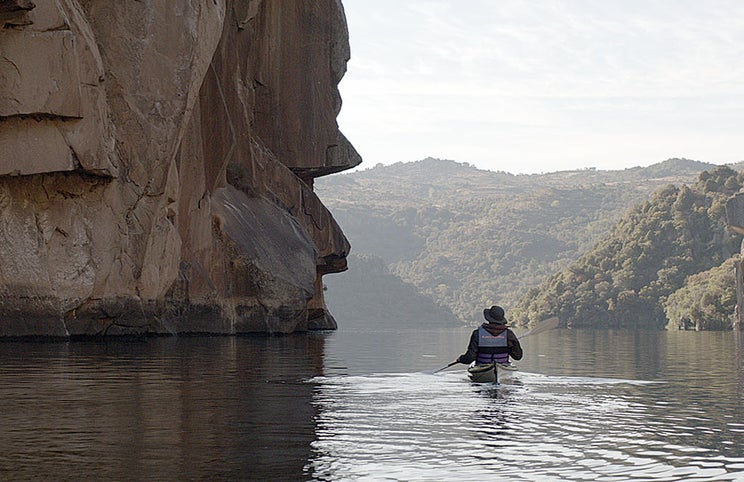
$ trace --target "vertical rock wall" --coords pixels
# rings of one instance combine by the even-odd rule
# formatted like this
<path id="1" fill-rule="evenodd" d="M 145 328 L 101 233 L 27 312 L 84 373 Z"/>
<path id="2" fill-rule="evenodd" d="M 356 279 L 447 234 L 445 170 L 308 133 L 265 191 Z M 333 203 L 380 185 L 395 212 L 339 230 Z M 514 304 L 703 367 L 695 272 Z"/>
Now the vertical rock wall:
<path id="1" fill-rule="evenodd" d="M 735 273 L 737 300 L 737 304 L 734 317 L 733 330 L 744 330 L 744 242 L 740 251 L 739 259 L 735 261 Z M 726 204 L 726 215 L 728 228 L 733 231 L 744 234 L 744 193 L 737 193 L 728 200 Z"/>
<path id="2" fill-rule="evenodd" d="M 345 270 L 349 244 L 312 189 L 312 178 L 352 167 L 362 161 L 335 124 L 341 104 L 337 88 L 349 57 L 348 36 L 340 0 L 261 0 L 153 0 L 137 2 L 90 0 L 0 0 L 0 123 L 0 336 L 53 335 L 57 336 L 203 332 L 208 333 L 283 332 L 336 326 L 322 299 L 322 275 Z"/>

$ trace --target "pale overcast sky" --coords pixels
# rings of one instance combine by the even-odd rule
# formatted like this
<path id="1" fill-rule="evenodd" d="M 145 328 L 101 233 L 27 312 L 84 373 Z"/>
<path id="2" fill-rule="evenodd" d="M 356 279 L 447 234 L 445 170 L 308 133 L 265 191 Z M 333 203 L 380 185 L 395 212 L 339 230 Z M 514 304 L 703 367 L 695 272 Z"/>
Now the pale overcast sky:
<path id="1" fill-rule="evenodd" d="M 471 163 L 479 168 L 517 173 L 547 172 L 579 168 L 618 169 L 652 164 L 675 156 L 720 164 L 744 160 L 744 0 L 343 0 L 349 27 L 352 58 L 340 87 L 343 103 L 338 125 L 364 158 L 362 167 L 418 160 L 429 156 Z"/>

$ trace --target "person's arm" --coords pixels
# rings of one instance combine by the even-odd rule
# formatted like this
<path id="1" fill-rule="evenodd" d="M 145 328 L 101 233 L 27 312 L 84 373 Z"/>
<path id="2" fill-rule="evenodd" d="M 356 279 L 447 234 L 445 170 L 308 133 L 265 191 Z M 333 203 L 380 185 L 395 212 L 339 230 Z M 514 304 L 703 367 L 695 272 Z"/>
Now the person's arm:
<path id="1" fill-rule="evenodd" d="M 510 330 L 508 330 L 507 335 L 507 343 L 510 349 L 509 356 L 515 360 L 519 360 L 523 358 L 523 353 L 520 342 L 514 333 Z"/>
<path id="2" fill-rule="evenodd" d="M 458 362 L 464 364 L 469 364 L 475 360 L 477 355 L 478 341 L 478 333 L 475 329 L 471 335 L 467 351 L 457 359 Z"/>

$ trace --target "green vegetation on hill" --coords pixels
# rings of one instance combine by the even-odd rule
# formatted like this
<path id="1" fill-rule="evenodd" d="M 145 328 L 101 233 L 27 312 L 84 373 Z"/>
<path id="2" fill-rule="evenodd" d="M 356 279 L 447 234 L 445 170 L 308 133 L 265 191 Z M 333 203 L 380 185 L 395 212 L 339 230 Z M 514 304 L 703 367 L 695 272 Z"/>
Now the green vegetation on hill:
<path id="1" fill-rule="evenodd" d="M 726 232 L 724 213 L 726 199 L 741 188 L 743 176 L 727 167 L 722 167 L 710 172 L 703 172 L 695 186 L 668 186 L 655 193 L 650 200 L 638 205 L 619 221 L 610 235 L 562 271 L 548 278 L 544 283 L 529 290 L 514 309 L 513 316 L 519 320 L 533 322 L 555 314 L 570 327 L 625 327 L 662 328 L 668 324 L 667 315 L 675 323 L 682 322 L 683 327 L 691 324 L 709 328 L 721 328 L 726 324 L 720 320 L 733 316 L 733 279 L 730 287 L 724 290 L 722 279 L 723 268 L 690 279 L 690 285 L 685 285 L 688 277 L 719 266 L 737 251 L 740 237 Z M 702 318 L 713 311 L 719 314 L 708 320 Z M 702 282 L 714 278 L 718 284 Z M 709 300 L 701 303 L 696 296 Z"/>
<path id="2" fill-rule="evenodd" d="M 316 179 L 316 190 L 344 230 L 352 244 L 352 252 L 381 257 L 392 274 L 415 286 L 422 294 L 454 312 L 462 322 L 480 321 L 483 307 L 495 303 L 503 304 L 509 312 L 528 291 L 569 266 L 612 232 L 615 225 L 630 208 L 649 199 L 653 192 L 670 184 L 682 185 L 696 182 L 702 171 L 713 169 L 714 165 L 682 159 L 673 159 L 645 168 L 640 167 L 618 171 L 578 170 L 535 175 L 518 175 L 480 170 L 466 164 L 436 159 L 428 159 L 418 162 L 397 164 Z M 345 282 L 345 289 L 359 298 L 383 299 L 377 288 L 370 288 L 362 278 L 357 286 Z M 526 307 L 523 301 L 520 305 L 526 320 L 548 310 Z M 336 295 L 329 285 L 328 299 L 333 302 Z M 690 225 L 697 227 L 697 215 L 692 215 Z M 350 259 L 350 271 L 359 268 Z"/>
<path id="3" fill-rule="evenodd" d="M 670 323 L 681 329 L 712 330 L 728 330 L 732 328 L 732 315 L 736 308 L 736 295 L 733 257 L 721 265 L 689 277 L 683 287 L 671 294 L 664 305 L 664 310 Z"/>

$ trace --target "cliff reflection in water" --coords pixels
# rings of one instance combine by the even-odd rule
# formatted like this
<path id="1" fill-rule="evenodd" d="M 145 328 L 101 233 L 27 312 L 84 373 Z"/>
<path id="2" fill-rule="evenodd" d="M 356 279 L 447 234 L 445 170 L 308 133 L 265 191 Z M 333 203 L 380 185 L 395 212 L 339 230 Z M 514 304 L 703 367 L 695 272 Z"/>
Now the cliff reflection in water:
<path id="1" fill-rule="evenodd" d="M 133 342 L 80 342 L 66 343 L 0 342 L 0 477 L 7 479 L 126 479 L 130 480 L 269 479 L 284 474 L 297 479 L 308 459 L 314 434 L 313 386 L 304 381 L 322 372 L 324 337 L 309 334 L 277 337 L 157 338 Z"/>

